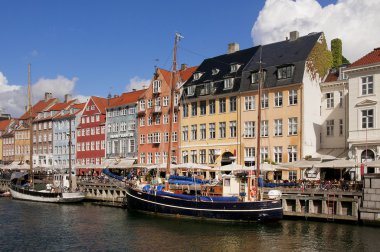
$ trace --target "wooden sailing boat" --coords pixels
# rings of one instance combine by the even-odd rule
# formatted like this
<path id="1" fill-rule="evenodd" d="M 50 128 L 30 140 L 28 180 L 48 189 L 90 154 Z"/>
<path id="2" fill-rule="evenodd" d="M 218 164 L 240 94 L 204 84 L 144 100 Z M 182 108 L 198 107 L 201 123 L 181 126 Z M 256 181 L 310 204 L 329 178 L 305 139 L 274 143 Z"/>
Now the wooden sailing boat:
<path id="1" fill-rule="evenodd" d="M 249 197 L 245 201 L 245 197 L 229 196 L 215 196 L 193 195 L 169 191 L 168 182 L 170 171 L 170 142 L 169 147 L 166 174 L 165 191 L 161 185 L 154 188 L 147 186 L 143 188 L 135 186 L 131 186 L 127 187 L 126 198 L 124 199 L 126 207 L 130 210 L 134 210 L 146 212 L 150 212 L 169 215 L 193 217 L 221 220 L 238 221 L 269 221 L 278 220 L 283 217 L 283 210 L 280 200 L 264 200 L 260 198 L 254 200 Z M 176 70 L 176 54 L 177 44 L 181 36 L 177 33 L 175 37 L 172 76 L 172 81 L 176 80 L 174 77 Z M 170 129 L 172 124 L 171 115 L 173 112 L 173 106 L 169 115 Z M 171 91 L 171 107 L 173 104 L 173 90 Z M 171 85 L 172 90 L 174 85 Z"/>
<path id="2" fill-rule="evenodd" d="M 73 192 L 71 184 L 71 127 L 71 118 L 70 121 L 69 148 L 69 173 L 70 185 L 68 191 L 61 190 L 55 191 L 51 190 L 35 190 L 34 183 L 33 161 L 32 156 L 33 158 L 33 127 L 32 129 L 33 116 L 31 96 L 30 63 L 28 66 L 28 100 L 29 118 L 30 136 L 29 157 L 29 174 L 21 173 L 16 173 L 12 174 L 11 180 L 10 191 L 13 198 L 23 200 L 42 202 L 55 203 L 66 203 L 79 202 L 83 201 L 85 195 L 81 192 Z M 27 175 L 29 175 L 29 183 L 27 183 Z"/>

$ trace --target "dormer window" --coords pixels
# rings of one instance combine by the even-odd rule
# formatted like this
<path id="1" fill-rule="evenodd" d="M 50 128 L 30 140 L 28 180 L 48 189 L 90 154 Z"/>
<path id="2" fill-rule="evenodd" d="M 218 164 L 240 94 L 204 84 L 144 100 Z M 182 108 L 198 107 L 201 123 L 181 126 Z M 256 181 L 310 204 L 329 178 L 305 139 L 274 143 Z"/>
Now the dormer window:
<path id="1" fill-rule="evenodd" d="M 232 89 L 233 87 L 234 82 L 234 78 L 227 78 L 229 79 L 225 79 L 224 82 L 224 89 Z"/>
<path id="2" fill-rule="evenodd" d="M 188 87 L 187 88 L 187 96 L 193 96 L 195 93 L 195 87 L 197 86 L 190 86 Z"/>
<path id="3" fill-rule="evenodd" d="M 213 68 L 212 71 L 212 75 L 214 75 L 218 74 L 220 70 L 217 68 Z"/>
<path id="4" fill-rule="evenodd" d="M 255 72 L 251 74 L 251 84 L 258 84 L 260 79 L 260 75 L 259 72 Z M 262 80 L 264 83 L 266 76 L 266 71 L 262 71 L 262 76 L 263 74 L 262 78 L 263 76 Z"/>
<path id="5" fill-rule="evenodd" d="M 231 67 L 231 74 L 233 72 L 237 72 L 240 66 L 239 64 L 232 64 Z"/>
<path id="6" fill-rule="evenodd" d="M 277 79 L 284 79 L 291 78 L 293 75 L 294 70 L 294 66 L 290 65 L 292 66 L 287 66 L 278 68 L 277 73 Z"/>
<path id="7" fill-rule="evenodd" d="M 202 73 L 198 72 L 199 73 L 194 73 L 193 76 L 193 80 L 197 80 L 200 79 L 201 75 L 202 77 Z"/>

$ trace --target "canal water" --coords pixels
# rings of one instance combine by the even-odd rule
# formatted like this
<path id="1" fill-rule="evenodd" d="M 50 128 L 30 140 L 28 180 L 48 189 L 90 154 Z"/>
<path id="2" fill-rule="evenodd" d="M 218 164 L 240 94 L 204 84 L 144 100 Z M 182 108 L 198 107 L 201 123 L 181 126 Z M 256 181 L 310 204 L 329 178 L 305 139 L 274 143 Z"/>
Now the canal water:
<path id="1" fill-rule="evenodd" d="M 380 251 L 380 228 L 347 224 L 327 223 L 298 220 L 283 220 L 277 223 L 264 224 L 250 223 L 226 223 L 164 217 L 134 213 L 130 213 L 124 209 L 93 205 L 89 203 L 74 205 L 64 205 L 40 203 L 13 200 L 9 198 L 0 198 L 0 251 L 146 251 L 294 251 Z"/>

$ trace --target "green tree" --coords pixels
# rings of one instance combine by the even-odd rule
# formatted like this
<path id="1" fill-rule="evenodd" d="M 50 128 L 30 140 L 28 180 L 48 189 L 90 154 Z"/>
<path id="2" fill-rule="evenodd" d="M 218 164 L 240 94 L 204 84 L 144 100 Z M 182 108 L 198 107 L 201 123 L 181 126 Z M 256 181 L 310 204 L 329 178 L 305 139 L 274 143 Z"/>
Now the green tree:
<path id="1" fill-rule="evenodd" d="M 338 38 L 331 40 L 331 53 L 332 51 L 333 62 L 332 67 L 336 68 L 342 65 L 342 41 Z"/>

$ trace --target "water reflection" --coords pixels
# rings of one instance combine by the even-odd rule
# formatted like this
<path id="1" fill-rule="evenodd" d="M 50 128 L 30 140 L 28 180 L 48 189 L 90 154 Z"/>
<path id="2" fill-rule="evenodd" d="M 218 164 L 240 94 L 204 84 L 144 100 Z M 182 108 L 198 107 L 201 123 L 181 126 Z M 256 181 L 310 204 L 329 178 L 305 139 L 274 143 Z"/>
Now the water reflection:
<path id="1" fill-rule="evenodd" d="M 379 244 L 380 229 L 353 225 L 304 221 L 289 221 L 285 220 L 277 223 L 264 224 L 250 223 L 251 224 L 214 222 L 168 217 L 163 218 L 158 216 L 135 213 L 129 213 L 123 209 L 95 206 L 88 203 L 76 205 L 67 205 L 45 204 L 19 201 L 8 199 L 0 199 L 0 211 L 3 215 L 0 219 L 0 242 L 2 251 L 147 251 L 241 251 L 245 250 L 254 251 L 377 251 Z"/>

